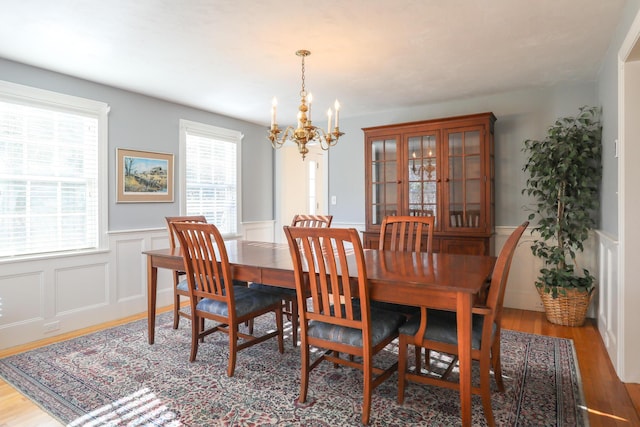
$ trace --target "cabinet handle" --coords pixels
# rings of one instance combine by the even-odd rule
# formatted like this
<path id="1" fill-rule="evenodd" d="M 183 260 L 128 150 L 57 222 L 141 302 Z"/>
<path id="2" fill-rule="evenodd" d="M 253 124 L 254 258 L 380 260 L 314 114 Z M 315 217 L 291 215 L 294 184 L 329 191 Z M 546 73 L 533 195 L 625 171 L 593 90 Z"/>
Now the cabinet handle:
<path id="1" fill-rule="evenodd" d="M 450 181 L 449 178 L 445 178 L 445 182 L 449 182 Z"/>

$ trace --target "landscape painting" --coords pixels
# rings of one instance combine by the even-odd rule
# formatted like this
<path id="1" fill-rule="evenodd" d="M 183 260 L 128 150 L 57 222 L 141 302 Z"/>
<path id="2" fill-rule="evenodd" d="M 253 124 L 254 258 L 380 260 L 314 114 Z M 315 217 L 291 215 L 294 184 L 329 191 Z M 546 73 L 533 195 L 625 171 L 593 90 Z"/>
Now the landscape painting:
<path id="1" fill-rule="evenodd" d="M 142 202 L 173 202 L 173 155 L 169 154 L 123 149 L 117 149 L 117 202 L 131 203 Z"/>

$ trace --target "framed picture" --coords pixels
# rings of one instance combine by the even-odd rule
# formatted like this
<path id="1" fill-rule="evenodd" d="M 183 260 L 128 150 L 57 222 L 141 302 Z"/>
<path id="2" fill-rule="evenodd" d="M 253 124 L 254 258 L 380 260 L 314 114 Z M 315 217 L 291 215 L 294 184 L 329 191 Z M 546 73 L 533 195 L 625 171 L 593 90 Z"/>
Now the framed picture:
<path id="1" fill-rule="evenodd" d="M 117 184 L 116 203 L 164 202 L 173 202 L 174 162 L 173 154 L 140 151 L 125 149 L 117 149 Z"/>

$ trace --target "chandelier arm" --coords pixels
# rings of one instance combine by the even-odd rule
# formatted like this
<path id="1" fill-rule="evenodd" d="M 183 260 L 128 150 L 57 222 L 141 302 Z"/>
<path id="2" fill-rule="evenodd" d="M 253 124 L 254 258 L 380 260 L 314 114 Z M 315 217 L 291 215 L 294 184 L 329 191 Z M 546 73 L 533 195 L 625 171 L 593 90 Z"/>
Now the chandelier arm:
<path id="1" fill-rule="evenodd" d="M 294 134 L 295 130 L 293 126 L 288 126 L 282 134 L 282 136 L 278 142 L 277 140 L 278 148 L 279 148 L 283 146 L 288 140 L 295 140 Z"/>
<path id="2" fill-rule="evenodd" d="M 319 143 L 321 149 L 326 151 L 331 147 L 336 146 L 338 138 L 333 137 L 332 133 L 325 133 L 324 129 L 315 127 L 313 140 Z"/>

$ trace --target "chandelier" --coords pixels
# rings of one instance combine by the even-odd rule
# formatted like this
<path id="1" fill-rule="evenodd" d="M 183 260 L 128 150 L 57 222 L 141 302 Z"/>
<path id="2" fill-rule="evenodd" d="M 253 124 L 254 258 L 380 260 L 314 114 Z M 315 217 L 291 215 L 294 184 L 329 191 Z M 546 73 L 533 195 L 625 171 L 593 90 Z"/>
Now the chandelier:
<path id="1" fill-rule="evenodd" d="M 309 151 L 307 144 L 312 143 L 318 144 L 323 150 L 327 150 L 332 146 L 336 145 L 338 140 L 343 134 L 339 129 L 339 115 L 340 103 L 336 100 L 334 105 L 335 111 L 335 118 L 333 131 L 331 131 L 332 119 L 333 113 L 330 107 L 327 112 L 327 132 L 313 125 L 311 119 L 311 114 L 312 94 L 307 92 L 305 86 L 305 57 L 309 56 L 311 52 L 307 50 L 297 50 L 296 55 L 302 57 L 302 84 L 300 94 L 301 99 L 297 115 L 297 127 L 288 126 L 283 132 L 279 129 L 276 119 L 277 105 L 277 98 L 273 98 L 271 110 L 271 125 L 268 138 L 271 142 L 274 149 L 281 148 L 286 142 L 290 141 L 296 144 L 303 160 Z M 279 138 L 281 131 L 283 135 Z"/>

